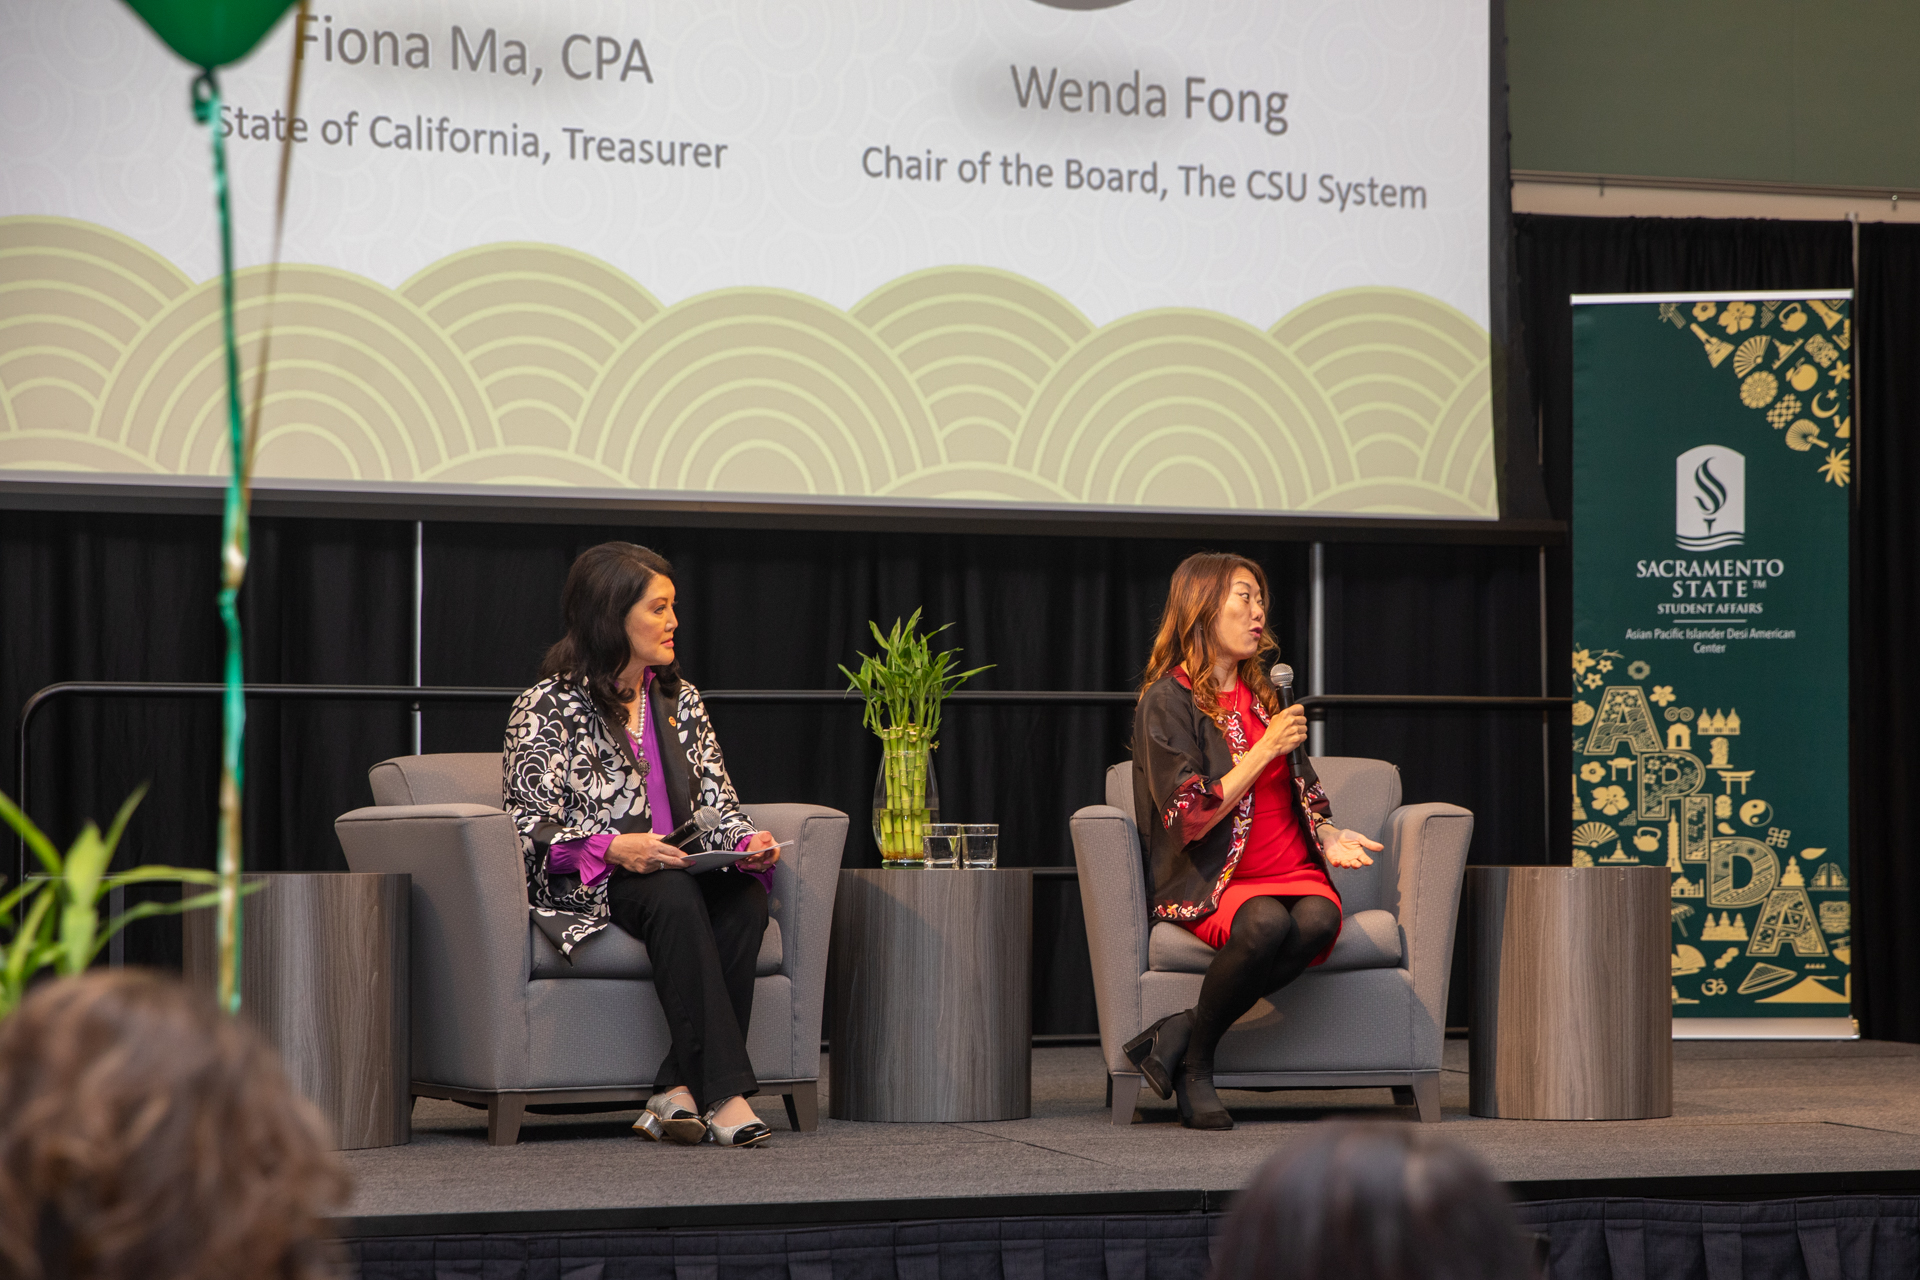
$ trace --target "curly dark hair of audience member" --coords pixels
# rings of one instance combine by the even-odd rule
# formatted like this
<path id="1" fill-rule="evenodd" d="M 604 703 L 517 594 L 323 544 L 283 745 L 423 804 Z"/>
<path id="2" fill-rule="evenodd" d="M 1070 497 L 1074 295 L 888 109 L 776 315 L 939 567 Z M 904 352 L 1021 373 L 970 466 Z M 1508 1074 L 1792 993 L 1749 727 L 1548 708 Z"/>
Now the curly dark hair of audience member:
<path id="1" fill-rule="evenodd" d="M 319 1115 L 289 1084 L 273 1051 L 249 1028 L 169 977 L 132 969 L 105 970 L 40 985 L 0 1025 L 0 1279 L 9 1280 L 316 1280 L 329 1275 L 333 1251 L 321 1215 L 347 1201 L 348 1179 Z"/>
<path id="2" fill-rule="evenodd" d="M 655 574 L 673 579 L 673 568 L 665 558 L 648 548 L 626 542 L 608 542 L 581 552 L 569 570 L 562 592 L 562 609 L 567 634 L 549 648 L 541 664 L 539 677 L 565 676 L 584 684 L 590 698 L 609 725 L 616 730 L 627 725 L 626 691 L 619 687 L 618 678 L 631 660 L 632 650 L 625 629 L 627 614 L 644 598 Z M 656 671 L 669 689 L 677 690 L 681 672 L 677 661 Z"/>
<path id="3" fill-rule="evenodd" d="M 1530 1273 L 1528 1240 L 1521 1235 L 1508 1196 L 1478 1158 L 1423 1126 L 1391 1122 L 1329 1122 L 1315 1127 L 1267 1161 L 1236 1199 L 1214 1250 L 1213 1280 L 1525 1280 Z"/>

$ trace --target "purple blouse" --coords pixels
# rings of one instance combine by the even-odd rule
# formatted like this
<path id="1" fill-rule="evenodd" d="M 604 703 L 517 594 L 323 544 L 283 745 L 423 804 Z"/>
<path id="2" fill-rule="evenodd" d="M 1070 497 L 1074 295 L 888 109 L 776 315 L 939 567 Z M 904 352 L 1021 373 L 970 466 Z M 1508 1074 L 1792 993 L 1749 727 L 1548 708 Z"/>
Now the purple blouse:
<path id="1" fill-rule="evenodd" d="M 576 839 L 553 842 L 550 846 L 548 865 L 552 872 L 579 875 L 584 885 L 597 885 L 611 873 L 606 854 L 617 833 L 602 833 Z M 647 763 L 646 790 L 652 833 L 664 836 L 672 831 L 672 810 L 664 772 L 657 764 L 662 755 L 655 716 L 645 716 L 644 740 L 636 739 L 630 731 L 626 736 L 637 758 Z M 642 698 L 649 697 L 654 674 L 652 668 L 647 668 L 643 681 Z M 772 871 L 746 872 L 761 879 L 763 886 L 771 891 Z M 752 837 L 745 837 L 736 846 L 736 850 L 744 849 Z"/>

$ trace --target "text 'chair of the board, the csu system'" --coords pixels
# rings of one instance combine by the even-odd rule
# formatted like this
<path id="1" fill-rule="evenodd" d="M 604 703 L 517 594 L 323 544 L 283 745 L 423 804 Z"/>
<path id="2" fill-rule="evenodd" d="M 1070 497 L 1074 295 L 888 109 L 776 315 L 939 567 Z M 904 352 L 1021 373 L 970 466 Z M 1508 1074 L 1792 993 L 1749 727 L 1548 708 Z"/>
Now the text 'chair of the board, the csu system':
<path id="1" fill-rule="evenodd" d="M 486 1105 L 490 1144 L 512 1145 L 528 1106 L 637 1103 L 645 1099 L 671 1040 L 645 946 L 617 926 L 598 931 L 565 957 L 533 922 L 518 834 L 503 805 L 501 758 L 495 753 L 406 756 L 376 764 L 369 775 L 376 805 L 342 814 L 335 827 L 352 871 L 408 872 L 412 876 L 410 978 L 412 1093 Z M 793 844 L 775 868 L 769 922 L 759 954 L 747 1047 L 762 1094 L 782 1094 L 795 1130 L 816 1128 L 822 1016 L 831 917 L 849 818 L 837 810 L 802 804 L 743 805 L 754 824 Z"/>
<path id="2" fill-rule="evenodd" d="M 1311 761 L 1328 795 L 1334 820 L 1386 845 L 1367 868 L 1330 870 L 1345 911 L 1341 935 L 1326 962 L 1253 1007 L 1220 1041 L 1214 1083 L 1224 1089 L 1393 1087 L 1396 1103 L 1415 1103 L 1421 1121 L 1439 1121 L 1439 1075 L 1456 919 L 1474 814 L 1444 802 L 1402 806 L 1399 770 L 1383 760 L 1331 757 Z M 1106 771 L 1106 803 L 1075 812 L 1071 828 L 1092 963 L 1101 1040 L 1110 1086 L 1113 1124 L 1131 1124 L 1144 1082 L 1120 1047 L 1156 1020 L 1194 1005 L 1214 950 L 1183 927 L 1149 920 L 1145 866 L 1134 814 L 1131 764 L 1116 764 Z"/>

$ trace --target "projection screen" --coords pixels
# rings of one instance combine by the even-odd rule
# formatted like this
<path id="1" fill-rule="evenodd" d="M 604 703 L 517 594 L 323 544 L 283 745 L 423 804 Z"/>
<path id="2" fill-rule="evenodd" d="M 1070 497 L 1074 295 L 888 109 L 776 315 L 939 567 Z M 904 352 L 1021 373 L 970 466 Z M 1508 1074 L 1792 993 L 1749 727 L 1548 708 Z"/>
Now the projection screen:
<path id="1" fill-rule="evenodd" d="M 1018 509 L 1497 517 L 1489 327 L 1489 23 L 1485 0 L 1036 0 L 633 3 L 388 0 L 360 6 L 320 1 L 303 33 L 290 17 L 223 82 L 238 234 L 238 326 L 249 397 L 267 324 L 273 334 L 257 476 L 344 491 L 414 493 L 491 486 L 512 491 Z M 191 73 L 117 0 L 0 6 L 0 470 L 8 477 L 214 477 L 226 469 L 217 254 L 208 139 L 187 108 Z M 282 265 L 271 302 L 266 278 L 277 164 L 286 130 L 296 138 Z M 305 51 L 303 98 L 290 122 L 284 97 L 295 36 Z"/>

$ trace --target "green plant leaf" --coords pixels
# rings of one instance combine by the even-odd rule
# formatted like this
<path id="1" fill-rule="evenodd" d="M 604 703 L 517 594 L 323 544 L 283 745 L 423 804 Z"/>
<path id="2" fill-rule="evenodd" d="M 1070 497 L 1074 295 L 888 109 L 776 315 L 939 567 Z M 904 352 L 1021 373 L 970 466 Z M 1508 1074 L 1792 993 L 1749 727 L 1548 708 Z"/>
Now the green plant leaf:
<path id="1" fill-rule="evenodd" d="M 221 879 L 216 871 L 153 864 L 133 868 L 113 874 L 103 882 L 103 890 L 132 884 L 154 882 L 175 882 L 185 884 L 217 885 Z"/>
<path id="2" fill-rule="evenodd" d="M 884 737 L 899 732 L 931 749 L 940 724 L 942 705 L 948 694 L 973 675 L 991 668 L 991 664 L 962 673 L 953 672 L 958 648 L 933 653 L 931 641 L 955 624 L 949 622 L 922 634 L 918 630 L 922 612 L 918 608 L 908 617 L 897 621 L 885 632 L 871 619 L 868 627 L 880 652 L 876 655 L 859 654 L 862 663 L 857 673 L 843 665 L 838 668 L 849 680 L 849 692 L 858 692 L 867 701 L 862 722 L 871 731 Z"/>
<path id="3" fill-rule="evenodd" d="M 35 890 L 36 886 L 31 880 L 8 892 L 0 899 L 0 918 L 10 916 L 13 910 L 22 899 Z"/>
<path id="4" fill-rule="evenodd" d="M 69 897 L 75 901 L 93 902 L 97 897 L 100 884 L 111 856 L 111 851 L 95 825 L 89 821 L 66 853 L 64 881 Z"/>
<path id="5" fill-rule="evenodd" d="M 84 972 L 94 952 L 94 943 L 98 927 L 98 912 L 89 905 L 70 902 L 63 905 L 59 919 L 59 941 L 55 958 L 57 971 L 65 976 L 73 976 Z"/>
<path id="6" fill-rule="evenodd" d="M 107 946 L 114 934 L 136 920 L 158 916 L 180 914 L 217 905 L 220 893 L 216 890 L 210 892 L 183 898 L 176 902 L 147 902 L 138 904 L 112 919 L 102 931 L 93 948 L 92 956 L 96 956 Z M 243 887 L 243 895 L 265 888 L 263 883 Z"/>
<path id="7" fill-rule="evenodd" d="M 37 835 L 45 848 L 35 848 L 49 874 L 38 882 L 30 880 L 0 897 L 0 928 L 5 928 L 7 919 L 30 894 L 33 901 L 6 947 L 4 964 L 0 966 L 0 1014 L 14 1007 L 34 973 L 50 965 L 66 976 L 83 972 L 108 939 L 131 920 L 215 903 L 218 894 L 200 895 L 185 906 L 175 903 L 140 904 L 102 929 L 98 902 L 109 890 L 131 884 L 170 882 L 216 886 L 220 876 L 209 870 L 150 865 L 109 874 L 112 857 L 148 787 L 141 785 L 123 803 L 105 836 L 90 821 L 64 856 L 58 853 L 11 802 L 0 796 L 0 807 L 16 830 Z M 254 885 L 242 890 L 251 893 L 264 886 Z"/>
<path id="8" fill-rule="evenodd" d="M 60 947 L 58 971 L 69 976 L 83 972 L 93 953 L 93 946 L 99 923 L 97 903 L 102 878 L 111 853 L 97 827 L 89 821 L 68 851 L 65 862 L 67 875 L 59 882 L 63 899 L 58 931 Z"/>
<path id="9" fill-rule="evenodd" d="M 97 956 L 117 932 L 135 920 L 157 916 L 177 914 L 217 906 L 220 894 L 217 888 L 209 892 L 182 898 L 173 902 L 146 902 L 138 904 L 108 921 L 93 947 L 93 956 Z M 190 871 L 193 883 L 218 885 L 220 879 L 216 873 L 165 867 L 150 867 L 137 870 L 168 872 Z M 240 894 L 243 898 L 268 888 L 264 881 L 241 885 Z M 140 878 L 148 882 L 172 879 L 172 876 L 153 875 Z"/>
<path id="10" fill-rule="evenodd" d="M 59 876 L 62 870 L 60 855 L 51 841 L 4 793 L 0 793 L 0 819 L 4 819 L 11 828 L 22 837 L 39 858 L 50 875 Z"/>
<path id="11" fill-rule="evenodd" d="M 0 1000 L 4 1000 L 7 1012 L 12 1010 L 23 993 L 27 977 L 40 968 L 52 946 L 43 936 L 58 893 L 53 883 L 48 883 L 41 886 L 7 949 L 4 969 L 0 971 Z"/>
<path id="12" fill-rule="evenodd" d="M 134 811 L 140 804 L 148 790 L 148 784 L 143 782 L 126 799 L 117 813 L 104 839 L 109 864 L 116 848 Z"/>

